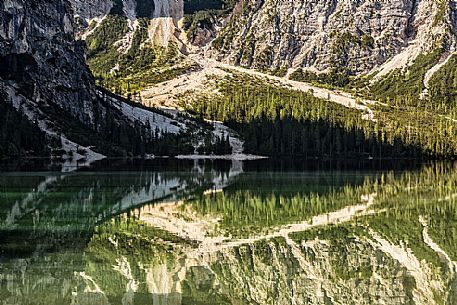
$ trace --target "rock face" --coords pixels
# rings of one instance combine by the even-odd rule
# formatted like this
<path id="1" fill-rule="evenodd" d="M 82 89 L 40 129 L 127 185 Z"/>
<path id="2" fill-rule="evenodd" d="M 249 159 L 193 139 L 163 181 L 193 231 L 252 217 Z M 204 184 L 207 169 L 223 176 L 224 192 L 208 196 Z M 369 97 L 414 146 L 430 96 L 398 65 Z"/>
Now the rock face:
<path id="1" fill-rule="evenodd" d="M 83 19 L 87 21 L 91 20 L 95 18 L 100 18 L 108 14 L 114 6 L 113 1 L 109 0 L 97 0 L 91 1 L 73 0 L 69 0 L 70 3 L 74 11 L 74 15 Z"/>
<path id="2" fill-rule="evenodd" d="M 8 0 L 0 2 L 0 103 L 6 102 L 13 106 L 16 112 L 21 113 L 47 136 L 47 142 L 39 145 L 51 147 L 56 156 L 63 157 L 67 160 L 94 161 L 103 158 L 103 154 L 124 155 L 134 149 L 132 144 L 143 146 L 153 135 L 155 130 L 159 131 L 158 137 L 162 137 L 164 133 L 175 135 L 186 129 L 186 124 L 177 122 L 172 118 L 137 107 L 130 101 L 105 91 L 97 87 L 93 76 L 86 63 L 84 42 L 75 40 L 76 32 L 72 7 L 67 0 Z M 97 1 L 87 10 L 78 11 L 82 16 L 97 15 L 99 10 L 106 10 L 112 5 L 111 11 L 117 7 L 109 2 Z M 121 139 L 116 133 L 131 135 Z M 149 144 L 149 148 L 153 149 L 156 145 Z M 98 152 L 91 150 L 95 147 Z"/>
<path id="3" fill-rule="evenodd" d="M 443 53 L 455 51 L 456 45 L 456 38 L 452 30 L 455 26 L 456 9 L 453 1 L 416 0 L 381 1 L 329 0 L 295 1 L 265 0 L 240 0 L 229 17 L 211 21 L 209 26 L 204 22 L 198 22 L 192 27 L 188 43 L 201 47 L 210 44 L 207 55 L 232 64 L 264 70 L 295 68 L 305 68 L 317 72 L 326 72 L 343 69 L 350 74 L 355 75 L 376 71 L 381 76 L 393 70 L 410 64 L 418 55 L 443 47 Z M 177 43 L 183 51 L 191 49 L 185 42 L 179 22 L 192 4 L 182 0 L 100 0 L 94 1 L 70 0 L 76 16 L 82 21 L 83 26 L 80 32 L 83 38 L 91 34 L 108 14 L 122 15 L 130 23 L 126 41 L 139 29 L 137 19 L 144 17 L 150 19 L 148 26 L 148 40 L 153 44 L 165 46 L 171 41 Z"/>
<path id="4" fill-rule="evenodd" d="M 171 41 L 181 44 L 179 37 L 180 33 L 178 22 L 183 18 L 184 10 L 183 0 L 115 0 L 117 1 L 107 0 L 88 1 L 80 0 L 69 0 L 75 13 L 75 17 L 81 21 L 81 26 L 79 31 L 83 38 L 91 34 L 96 27 L 100 25 L 102 20 L 108 15 L 118 15 L 123 17 L 129 22 L 129 32 L 127 35 L 133 36 L 138 29 L 138 19 L 143 18 L 149 19 L 148 34 L 149 40 L 154 44 L 162 46 L 166 46 Z"/>
<path id="5" fill-rule="evenodd" d="M 6 0 L 0 4 L 0 60 L 0 81 L 14 88 L 18 93 L 38 104 L 55 103 L 82 122 L 88 125 L 93 125 L 93 109 L 94 83 L 90 73 L 86 67 L 83 44 L 74 41 L 74 34 L 73 18 L 69 4 L 65 1 L 61 0 L 51 2 L 42 0 L 27 1 L 23 0 Z"/>
<path id="6" fill-rule="evenodd" d="M 181 20 L 183 16 L 184 6 L 182 0 L 154 0 L 155 7 L 152 20 L 149 29 L 149 38 L 152 42 L 163 46 L 167 45 L 169 41 L 174 40 L 179 40 L 180 31 L 178 25 L 179 20 Z"/>
<path id="7" fill-rule="evenodd" d="M 221 31 L 218 38 L 212 43 L 212 55 L 221 60 L 235 64 L 259 69 L 300 67 L 309 68 L 316 71 L 327 71 L 338 68 L 348 69 L 351 74 L 367 73 L 386 64 L 388 71 L 414 59 L 418 54 L 430 51 L 441 44 L 450 51 L 455 47 L 455 36 L 450 31 L 455 13 L 455 5 L 452 1 L 414 0 L 385 1 L 325 0 L 299 1 L 264 0 L 244 0 L 239 2 L 227 24 Z"/>

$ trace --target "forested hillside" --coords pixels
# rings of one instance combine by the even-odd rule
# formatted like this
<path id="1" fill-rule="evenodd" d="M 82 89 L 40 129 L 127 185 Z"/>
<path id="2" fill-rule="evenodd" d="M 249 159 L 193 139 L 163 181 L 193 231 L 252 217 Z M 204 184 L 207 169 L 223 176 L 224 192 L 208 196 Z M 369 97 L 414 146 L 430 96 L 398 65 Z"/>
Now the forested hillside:
<path id="1" fill-rule="evenodd" d="M 245 147 L 248 152 L 278 157 L 328 157 L 351 158 L 454 158 L 457 154 L 457 141 L 455 137 L 456 121 L 440 113 L 440 105 L 425 104 L 420 107 L 403 105 L 398 107 L 387 104 L 370 105 L 375 114 L 372 119 L 359 110 L 348 108 L 313 96 L 312 92 L 305 93 L 269 83 L 257 78 L 239 74 L 232 78 L 227 78 L 217 83 L 218 92 L 223 96 L 206 95 L 195 98 L 188 110 L 200 117 L 221 121 L 241 133 L 246 142 Z"/>
<path id="2" fill-rule="evenodd" d="M 246 152 L 278 157 L 401 158 L 453 158 L 457 152 L 457 145 L 454 137 L 456 121 L 453 92 L 453 61 L 450 51 L 455 44 L 455 39 L 449 31 L 453 9 L 451 5 L 428 2 L 417 4 L 404 0 L 404 8 L 392 2 L 378 5 L 358 4 L 350 8 L 337 4 L 331 11 L 325 12 L 325 5 L 314 11 L 306 11 L 307 5 L 286 4 L 273 1 L 262 2 L 248 1 L 192 1 L 183 1 L 183 21 L 181 30 L 186 36 L 188 46 L 194 44 L 197 52 L 231 64 L 245 66 L 259 71 L 325 88 L 342 90 L 361 100 L 366 99 L 378 101 L 370 107 L 375 116 L 370 119 L 358 110 L 334 104 L 313 94 L 289 89 L 240 74 L 231 79 L 215 75 L 217 85 L 213 88 L 211 76 L 205 86 L 220 93 L 216 95 L 191 90 L 182 96 L 184 107 L 199 119 L 220 120 L 239 133 L 245 141 Z M 89 49 L 89 61 L 94 71 L 105 70 L 99 79 L 100 84 L 117 92 L 130 95 L 156 83 L 165 83 L 171 79 L 206 73 L 204 61 L 194 62 L 191 68 L 178 70 L 179 63 L 190 62 L 186 53 L 181 52 L 173 40 L 162 50 L 165 55 L 163 63 L 143 52 L 149 49 L 142 44 L 151 25 L 141 21 L 128 53 L 111 62 L 113 50 L 106 52 L 107 58 L 99 57 L 106 67 L 97 66 L 98 59 L 91 59 L 92 54 L 107 50 L 104 46 L 93 48 L 98 35 L 112 37 L 111 33 L 118 33 L 109 45 L 115 45 L 128 31 L 128 22 L 124 19 L 105 27 L 112 31 L 105 33 L 100 26 L 87 38 Z M 366 11 L 378 14 L 383 21 L 387 11 L 395 11 L 399 15 L 376 29 L 372 23 L 353 19 Z M 174 69 L 163 68 L 158 74 L 152 65 L 135 63 L 140 60 L 154 62 L 166 67 L 171 63 Z M 413 10 L 413 15 L 406 25 L 401 23 L 401 16 L 406 15 L 409 7 Z M 421 29 L 426 26 L 434 29 L 428 34 L 411 28 Z M 124 77 L 139 71 L 148 71 L 135 78 Z M 310 48 L 301 36 L 309 38 L 315 44 Z M 348 16 L 357 23 L 350 26 L 343 16 Z M 168 86 L 171 92 L 180 85 L 178 81 L 174 86 Z M 407 36 L 399 36 L 398 29 L 403 29 Z M 295 17 L 286 20 L 286 11 Z M 312 26 L 309 31 L 301 27 L 305 24 Z M 402 40 L 400 44 L 393 44 L 392 39 Z M 136 35 L 144 30 L 143 40 Z M 122 83 L 113 81 L 121 75 Z M 431 18 L 430 22 L 420 23 L 425 18 Z M 363 56 L 357 56 L 355 49 Z M 156 50 L 147 54 L 157 54 Z"/>

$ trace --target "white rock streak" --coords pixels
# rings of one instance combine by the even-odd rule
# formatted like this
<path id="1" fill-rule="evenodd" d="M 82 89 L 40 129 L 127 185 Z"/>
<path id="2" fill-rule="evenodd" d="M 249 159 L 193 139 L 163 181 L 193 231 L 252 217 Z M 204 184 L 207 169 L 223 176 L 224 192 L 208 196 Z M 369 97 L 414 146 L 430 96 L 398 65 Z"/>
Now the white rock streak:
<path id="1" fill-rule="evenodd" d="M 429 234 L 427 221 L 424 216 L 419 216 L 419 220 L 423 227 L 423 236 L 424 242 L 446 262 L 451 273 L 454 274 L 457 272 L 457 265 L 443 249 L 437 244 L 433 241 Z"/>
<path id="2" fill-rule="evenodd" d="M 358 216 L 370 213 L 369 209 L 374 202 L 376 194 L 372 194 L 360 198 L 366 203 L 346 207 L 340 210 L 315 216 L 309 221 L 292 224 L 274 229 L 270 233 L 245 239 L 235 239 L 221 235 L 215 235 L 216 227 L 219 219 L 210 216 L 202 217 L 197 215 L 188 208 L 186 211 L 193 220 L 184 219 L 175 216 L 178 211 L 183 212 L 186 207 L 179 202 L 175 203 L 170 203 L 152 206 L 142 209 L 139 219 L 144 222 L 167 231 L 182 238 L 194 241 L 200 243 L 197 253 L 210 252 L 216 252 L 226 248 L 232 248 L 247 244 L 252 244 L 258 241 L 272 239 L 278 237 L 288 238 L 289 234 L 308 230 L 311 228 L 347 222 Z"/>
<path id="3" fill-rule="evenodd" d="M 165 82 L 145 90 L 141 93 L 145 104 L 159 105 L 165 105 L 169 107 L 179 108 L 180 99 L 187 94 L 190 96 L 195 92 L 203 92 L 211 94 L 218 94 L 216 87 L 211 90 L 211 83 L 213 78 L 222 78 L 230 74 L 231 71 L 253 76 L 261 80 L 265 80 L 290 89 L 310 93 L 312 93 L 315 97 L 339 104 L 345 107 L 361 110 L 363 119 L 375 121 L 375 116 L 373 110 L 368 106 L 378 104 L 375 101 L 355 98 L 349 94 L 344 92 L 316 87 L 306 83 L 290 80 L 284 77 L 279 77 L 248 69 L 219 62 L 215 60 L 203 57 L 201 54 L 192 54 L 190 57 L 203 68 L 201 70 L 190 72 L 170 81 Z"/>
<path id="4" fill-rule="evenodd" d="M 139 23 L 137 19 L 136 10 L 136 0 L 122 0 L 123 7 L 123 11 L 127 19 L 128 26 L 129 30 L 125 36 L 114 44 L 118 47 L 118 52 L 125 54 L 131 49 L 134 35 L 137 30 L 139 26 Z"/>
<path id="5" fill-rule="evenodd" d="M 178 39 L 179 34 L 179 29 L 178 25 L 179 21 L 183 18 L 183 0 L 154 0 L 155 10 L 150 24 L 149 33 L 149 37 L 152 43 L 162 46 L 167 46 L 169 42 L 173 41 L 181 43 Z"/>
<path id="6" fill-rule="evenodd" d="M 429 85 L 430 81 L 435 74 L 436 73 L 443 67 L 447 64 L 452 57 L 457 54 L 457 53 L 454 53 L 448 52 L 444 54 L 443 54 L 438 63 L 438 64 L 434 65 L 432 68 L 427 71 L 424 77 L 423 83 L 425 88 L 421 94 L 421 98 L 425 98 L 426 97 L 428 93 Z"/>
<path id="7" fill-rule="evenodd" d="M 87 286 L 86 287 L 84 292 L 87 293 L 98 293 L 104 295 L 106 295 L 105 294 L 99 286 L 93 279 L 92 277 L 88 275 L 84 272 L 79 272 L 74 274 L 80 277 L 85 281 Z"/>
<path id="8" fill-rule="evenodd" d="M 434 290 L 440 288 L 438 283 L 430 278 L 425 270 L 426 268 L 418 259 L 411 250 L 401 245 L 396 245 L 383 238 L 374 231 L 370 231 L 371 234 L 374 240 L 370 241 L 374 247 L 376 247 L 396 260 L 403 266 L 414 279 L 416 283 L 416 287 L 413 291 L 413 296 L 415 304 L 430 304 L 434 299 Z"/>
<path id="9" fill-rule="evenodd" d="M 133 276 L 131 267 L 129 262 L 126 257 L 122 256 L 122 257 L 116 260 L 117 265 L 114 266 L 114 270 L 119 272 L 122 276 L 126 278 L 128 282 L 127 281 L 126 287 L 126 291 L 123 296 L 122 301 L 122 305 L 134 304 L 134 296 L 138 289 L 138 284 L 136 280 L 135 280 Z"/>

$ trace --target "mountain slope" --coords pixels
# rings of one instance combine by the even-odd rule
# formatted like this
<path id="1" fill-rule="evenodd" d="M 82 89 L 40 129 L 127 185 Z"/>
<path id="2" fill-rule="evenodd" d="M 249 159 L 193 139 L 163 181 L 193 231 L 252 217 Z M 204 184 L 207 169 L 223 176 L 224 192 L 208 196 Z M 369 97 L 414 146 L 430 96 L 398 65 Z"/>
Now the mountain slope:
<path id="1" fill-rule="evenodd" d="M 455 36 L 456 12 L 454 1 L 406 0 L 385 2 L 373 1 L 356 2 L 348 1 L 286 2 L 274 0 L 213 1 L 203 2 L 195 0 L 180 1 L 116 0 L 100 0 L 90 4 L 80 0 L 71 0 L 77 19 L 81 24 L 79 36 L 88 43 L 90 68 L 106 82 L 105 86 L 126 92 L 136 91 L 187 72 L 189 67 L 198 68 L 186 55 L 190 53 L 201 52 L 222 62 L 254 69 L 281 76 L 287 75 L 299 80 L 312 81 L 316 79 L 332 85 L 346 85 L 348 78 L 369 75 L 372 82 L 378 82 L 393 72 L 411 67 L 419 57 L 434 54 L 423 73 L 424 91 L 432 77 L 450 57 L 456 49 L 457 41 Z M 308 73 L 303 78 L 302 71 Z M 122 79 L 113 83 L 112 79 Z"/>
<path id="2" fill-rule="evenodd" d="M 41 151 L 46 151 L 53 156 L 82 162 L 100 159 L 107 155 L 112 156 L 155 154 L 170 155 L 194 153 L 196 148 L 210 146 L 223 136 L 213 131 L 212 127 L 205 123 L 157 110 L 148 109 L 127 99 L 112 94 L 96 86 L 95 81 L 85 62 L 84 43 L 75 40 L 75 33 L 71 5 L 66 1 L 62 0 L 51 2 L 40 0 L 30 1 L 16 0 L 2 3 L 0 7 L 0 19 L 3 25 L 0 29 L 0 84 L 1 102 L 21 115 L 8 117 L 1 125 L 2 135 L 9 130 L 10 126 L 16 124 L 19 129 L 32 128 L 20 121 L 26 119 L 31 122 L 38 135 L 34 141 L 35 150 L 29 154 L 35 155 Z M 24 143 L 29 139 L 20 135 L 15 138 L 1 136 L 0 144 L 2 153 L 17 152 L 28 146 Z M 227 143 L 223 141 L 224 149 L 228 150 Z M 201 144 L 204 140 L 208 138 L 207 145 Z M 197 137 L 193 134 L 199 131 Z"/>
<path id="3" fill-rule="evenodd" d="M 369 118 L 376 118 L 370 122 L 354 119 L 350 109 L 342 110 L 337 119 L 348 134 L 362 129 L 361 136 L 371 142 L 380 142 L 390 145 L 389 149 L 377 149 L 364 145 L 356 153 L 364 152 L 367 156 L 382 156 L 410 157 L 418 153 L 441 158 L 452 158 L 457 153 L 454 132 L 456 125 L 455 70 L 452 66 L 456 42 L 455 31 L 455 4 L 451 1 L 394 1 L 386 2 L 366 1 L 362 3 L 347 1 L 319 2 L 239 1 L 228 18 L 219 19 L 218 33 L 213 41 L 199 50 L 200 56 L 190 56 L 202 67 L 201 71 L 187 73 L 171 81 L 165 82 L 143 91 L 144 100 L 169 105 L 177 101 L 207 118 L 216 118 L 238 130 L 245 138 L 248 147 L 267 155 L 269 151 L 307 151 L 306 141 L 312 142 L 314 138 L 331 138 L 329 147 L 320 149 L 319 156 L 335 154 L 334 147 L 344 136 L 332 129 L 324 128 L 315 134 L 309 129 L 297 135 L 297 128 L 284 130 L 289 122 L 309 117 L 318 118 L 334 127 L 335 119 L 327 113 L 336 106 L 322 104 L 327 110 L 314 112 L 309 110 L 302 115 L 297 107 L 316 107 L 312 105 L 291 106 L 296 103 L 290 96 L 300 99 L 293 91 L 307 87 L 311 94 L 329 102 L 335 102 L 339 91 L 346 91 L 351 104 L 363 106 L 363 100 L 370 100 Z M 269 82 L 272 74 L 278 77 L 273 94 Z M 286 79 L 311 83 L 313 87 L 290 82 Z M 412 145 L 412 152 L 404 152 L 405 145 Z M 240 70 L 238 66 L 244 66 L 257 71 Z M 323 87 L 330 90 L 326 96 L 322 96 Z M 216 59 L 215 65 L 208 55 Z"/>
<path id="4" fill-rule="evenodd" d="M 52 122 L 47 122 L 43 109 L 53 107 L 68 114 L 78 122 L 90 128 L 95 128 L 96 121 L 95 114 L 95 104 L 91 97 L 95 94 L 95 88 L 90 73 L 86 68 L 83 52 L 83 45 L 74 41 L 73 22 L 69 7 L 63 0 L 51 4 L 44 1 L 8 1 L 1 4 L 0 17 L 3 25 L 0 29 L 0 59 L 2 67 L 0 78 L 0 88 L 3 93 L 2 102 L 9 102 L 18 111 L 22 113 L 49 137 L 43 144 L 44 138 L 40 138 L 38 145 L 45 146 L 52 142 L 57 142 L 53 146 L 57 149 L 66 139 L 60 143 L 57 129 L 50 126 Z"/>
<path id="5" fill-rule="evenodd" d="M 401 67 L 409 63 L 419 55 L 435 48 L 438 42 L 442 42 L 448 50 L 455 48 L 455 38 L 449 31 L 452 25 L 451 14 L 453 7 L 452 2 L 427 0 L 417 1 L 408 0 L 396 1 L 323 1 L 303 2 L 291 1 L 287 2 L 274 0 L 260 1 L 252 0 L 240 2 L 230 18 L 226 27 L 222 29 L 220 35 L 212 44 L 213 53 L 217 58 L 232 63 L 264 70 L 271 69 L 305 68 L 318 72 L 343 71 L 353 75 L 371 72 L 376 68 L 380 68 L 380 75 L 384 75 L 393 69 Z"/>
<path id="6" fill-rule="evenodd" d="M 99 0 L 89 4 L 81 0 L 70 0 L 78 26 L 77 37 L 87 43 L 88 51 L 88 63 L 99 84 L 111 90 L 125 95 L 134 94 L 143 89 L 160 82 L 167 81 L 185 73 L 199 68 L 187 55 L 215 38 L 220 18 L 228 14 L 235 1 L 229 0 L 200 1 L 196 0 Z"/>

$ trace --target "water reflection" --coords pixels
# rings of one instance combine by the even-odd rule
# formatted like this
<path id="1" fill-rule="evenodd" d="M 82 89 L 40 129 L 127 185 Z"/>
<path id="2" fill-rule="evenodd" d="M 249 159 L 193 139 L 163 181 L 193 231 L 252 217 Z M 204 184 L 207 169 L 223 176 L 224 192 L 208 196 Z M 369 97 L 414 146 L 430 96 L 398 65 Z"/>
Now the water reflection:
<path id="1" fill-rule="evenodd" d="M 455 164 L 442 163 L 425 165 L 419 169 L 396 171 L 298 171 L 248 170 L 239 163 L 213 167 L 196 163 L 176 170 L 150 168 L 142 171 L 94 172 L 66 174 L 29 174 L 7 173 L 0 176 L 0 304 L 283 304 L 457 304 L 457 262 L 457 169 Z"/>

